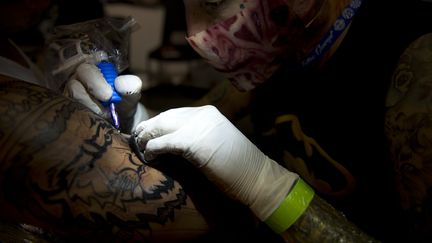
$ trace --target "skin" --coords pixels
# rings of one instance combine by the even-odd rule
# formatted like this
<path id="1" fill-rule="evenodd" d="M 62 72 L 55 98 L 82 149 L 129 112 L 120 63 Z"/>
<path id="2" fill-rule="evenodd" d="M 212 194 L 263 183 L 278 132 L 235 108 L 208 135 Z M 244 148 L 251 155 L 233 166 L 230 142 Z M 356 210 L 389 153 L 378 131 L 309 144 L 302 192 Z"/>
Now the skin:
<path id="1" fill-rule="evenodd" d="M 337 242 L 367 242 L 371 243 L 375 242 L 379 242 L 368 235 L 349 221 L 345 216 L 321 198 L 316 195 L 307 209 L 293 225 L 281 234 L 286 242 L 326 242 L 330 243 Z"/>
<path id="2" fill-rule="evenodd" d="M 432 95 L 432 73 L 431 69 L 432 63 L 431 54 L 432 34 L 427 34 L 414 41 L 405 51 L 401 57 L 393 75 L 392 83 L 387 95 L 387 107 L 385 128 L 388 141 L 390 145 L 390 152 L 394 170 L 396 188 L 399 193 L 401 206 L 410 217 L 417 219 L 412 226 L 418 237 L 430 238 L 431 227 L 430 223 L 431 218 L 430 207 L 432 181 L 431 177 L 432 145 L 432 118 L 431 113 Z"/>
<path id="3" fill-rule="evenodd" d="M 172 215 L 176 215 L 174 222 L 179 222 L 176 210 L 190 207 L 195 210 L 188 198 L 182 196 L 180 184 L 159 171 L 144 165 L 129 150 L 124 138 L 97 117 L 88 114 L 80 115 L 83 109 L 75 104 L 70 104 L 40 89 L 28 88 L 26 84 L 5 82 L 0 84 L 2 95 L 0 99 L 7 106 L 2 106 L 2 114 L 7 114 L 2 119 L 0 133 L 0 142 L 3 146 L 0 154 L 2 174 L 0 185 L 4 192 L 1 199 L 3 214 L 8 219 L 18 219 L 48 228 L 63 231 L 73 230 L 87 235 L 86 229 L 108 230 L 118 236 L 128 232 L 130 236 L 148 240 L 151 231 L 155 237 L 155 232 L 163 232 L 160 227 L 172 224 Z M 345 217 L 319 198 L 315 197 L 310 206 L 298 221 L 283 235 L 287 241 L 333 242 L 344 240 L 358 242 L 369 242 L 373 240 L 347 221 Z M 200 25 L 195 25 L 190 29 L 198 31 L 216 22 L 217 18 L 212 18 L 206 12 Z M 221 96 L 213 94 L 213 101 L 218 102 L 234 93 L 221 88 Z M 211 12 L 221 19 L 232 13 L 228 11 L 221 13 L 214 12 L 214 1 L 211 1 Z M 166 206 L 163 200 L 175 201 L 177 204 Z M 167 192 L 167 198 L 154 199 L 153 195 L 160 196 Z M 64 150 L 69 151 L 62 156 L 55 152 Z M 159 214 L 160 208 L 167 209 L 167 213 Z M 327 234 L 335 229 L 339 230 L 337 234 Z M 84 222 L 87 227 L 85 229 L 78 227 Z M 194 16 L 200 16 L 200 12 L 196 10 Z M 151 208 L 146 202 L 154 202 Z M 195 5 L 206 6 L 207 12 L 209 5 Z"/>
<path id="4" fill-rule="evenodd" d="M 0 127 L 0 171 L 0 224 L 2 229 L 9 229 L 0 232 L 0 240 L 20 241 L 24 238 L 31 239 L 28 231 L 22 229 L 22 223 L 40 228 L 51 235 L 70 240 L 88 239 L 127 242 L 133 241 L 148 242 L 181 242 L 209 237 L 216 238 L 247 238 L 256 227 L 256 220 L 246 207 L 231 200 L 218 191 L 200 174 L 178 158 L 166 158 L 164 163 L 151 166 L 144 165 L 131 150 L 127 139 L 103 119 L 80 104 L 48 90 L 0 75 L 1 110 Z M 1 4 L 0 12 L 4 18 L 9 16 L 8 21 L 2 21 L 0 40 L 0 54 L 25 66 L 28 66 L 15 49 L 9 45 L 7 38 L 17 33 L 23 33 L 37 23 L 51 1 L 38 0 L 34 7 L 27 1 Z M 37 241 L 44 242 L 43 238 Z"/>
<path id="5" fill-rule="evenodd" d="M 349 0 L 337 1 L 332 0 L 318 1 L 309 1 L 300 1 L 296 4 L 298 13 L 303 16 L 305 24 L 310 31 L 305 33 L 317 33 L 314 35 L 309 35 L 302 40 L 303 47 L 296 47 L 304 53 L 308 53 L 318 42 L 322 34 L 333 24 L 339 13 L 350 1 Z M 204 30 L 219 22 L 220 22 L 236 14 L 240 11 L 240 6 L 245 0 L 183 0 L 185 7 L 187 24 L 188 36 L 191 36 Z M 216 106 L 224 115 L 232 121 L 235 121 L 243 117 L 248 111 L 254 96 L 254 90 L 246 92 L 239 91 L 226 80 L 223 81 L 202 98 L 193 105 L 198 106 L 209 104 Z M 349 28 L 347 29 L 324 56 L 318 65 L 324 64 L 333 54 L 342 41 Z M 305 11 L 303 5 L 312 5 L 313 7 L 309 12 Z"/>
<path id="6" fill-rule="evenodd" d="M 290 2 L 293 7 L 294 12 L 303 23 L 295 27 L 301 29 L 306 29 L 303 34 L 301 43 L 297 46 L 293 46 L 293 50 L 301 50 L 305 53 L 309 53 L 316 45 L 319 41 L 321 37 L 331 26 L 339 15 L 342 10 L 351 0 L 334 1 L 336 0 L 326 0 L 322 1 L 310 0 L 302 1 L 298 0 Z M 205 30 L 213 25 L 222 21 L 240 12 L 243 5 L 247 7 L 247 1 L 243 0 L 183 0 L 185 6 L 187 27 L 188 35 L 191 36 Z M 321 62 L 325 62 L 334 52 L 340 44 L 348 29 L 344 33 L 333 46 L 328 55 L 323 58 Z"/>
<path id="7" fill-rule="evenodd" d="M 195 34 L 208 28 L 213 25 L 230 17 L 238 13 L 240 9 L 240 4 L 244 1 L 240 0 L 231 0 L 227 1 L 215 0 L 206 1 L 198 0 L 184 0 L 185 9 L 186 13 L 186 19 L 188 30 L 188 35 L 190 36 Z"/>
<path id="8" fill-rule="evenodd" d="M 259 227 L 258 222 L 247 207 L 228 198 L 208 181 L 202 174 L 186 161 L 174 156 L 160 157 L 150 166 L 143 164 L 131 149 L 127 137 L 120 133 L 108 122 L 79 103 L 41 87 L 0 76 L 0 111 L 2 115 L 0 121 L 0 220 L 13 223 L 23 223 L 39 227 L 57 237 L 63 238 L 88 239 L 126 242 L 133 241 L 148 242 L 182 242 L 192 240 L 210 239 L 223 241 L 227 239 L 242 240 L 255 237 L 256 231 Z M 16 241 L 19 235 L 12 235 Z"/>
<path id="9" fill-rule="evenodd" d="M 151 239 L 156 241 L 172 237 L 181 240 L 195 238 L 208 232 L 208 226 L 202 215 L 198 212 L 182 186 L 176 181 L 157 170 L 142 163 L 129 148 L 127 140 L 107 122 L 79 104 L 42 88 L 17 81 L 1 81 L 0 86 L 0 100 L 2 117 L 0 123 L 0 161 L 1 215 L 3 220 L 23 222 L 41 227 L 57 234 L 71 234 L 89 237 L 96 235 L 99 240 L 106 232 L 120 238 L 143 240 Z"/>

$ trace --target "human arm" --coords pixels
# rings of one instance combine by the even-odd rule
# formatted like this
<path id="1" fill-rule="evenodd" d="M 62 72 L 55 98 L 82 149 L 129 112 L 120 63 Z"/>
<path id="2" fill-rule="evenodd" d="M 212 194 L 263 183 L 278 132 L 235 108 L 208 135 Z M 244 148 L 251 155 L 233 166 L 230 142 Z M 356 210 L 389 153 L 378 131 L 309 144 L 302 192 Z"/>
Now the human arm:
<path id="1" fill-rule="evenodd" d="M 431 229 L 432 215 L 428 209 L 430 204 L 432 180 L 431 162 L 432 154 L 432 113 L 430 108 L 432 104 L 432 61 L 430 53 L 432 53 L 432 32 L 421 36 L 408 45 L 400 57 L 392 76 L 392 81 L 387 92 L 387 96 L 385 120 L 385 131 L 388 144 L 389 157 L 394 174 L 395 188 L 399 195 L 399 205 L 404 214 L 403 226 L 408 230 L 399 233 L 398 237 L 405 237 L 414 241 L 419 241 L 432 238 Z"/>
<path id="2" fill-rule="evenodd" d="M 291 227 L 281 233 L 284 239 L 288 242 L 327 242 L 331 243 L 336 242 L 380 242 L 368 235 L 347 219 L 343 214 L 317 195 L 316 194 L 303 213 Z M 287 216 L 291 212 L 286 212 Z"/>
<path id="3" fill-rule="evenodd" d="M 268 223 L 275 232 L 282 234 L 286 240 L 293 239 L 300 242 L 375 242 L 372 238 L 359 230 L 339 212 L 320 199 L 313 192 L 304 182 L 301 188 L 297 186 L 303 181 L 296 174 L 290 172 L 265 155 L 242 134 L 213 106 L 203 106 L 205 107 L 172 109 L 137 125 L 136 137 L 145 151 L 145 156 L 150 161 L 160 154 L 171 153 L 182 155 L 198 168 L 226 194 L 248 206 L 255 215 L 262 221 Z M 295 211 L 292 207 L 279 210 L 281 203 L 287 202 L 298 207 Z M 283 222 L 282 227 L 275 227 L 275 222 Z M 279 215 L 281 220 L 274 220 Z M 285 199 L 291 196 L 295 199 Z M 293 218 L 289 221 L 283 219 Z"/>
<path id="4" fill-rule="evenodd" d="M 105 120 L 78 103 L 40 87 L 13 80 L 0 82 L 0 168 L 0 215 L 2 220 L 31 224 L 67 237 L 78 236 L 88 238 L 127 241 L 133 239 L 166 242 L 168 237 L 181 241 L 198 237 L 208 232 L 208 225 L 178 182 L 155 169 L 145 165 L 132 153 L 125 138 Z"/>

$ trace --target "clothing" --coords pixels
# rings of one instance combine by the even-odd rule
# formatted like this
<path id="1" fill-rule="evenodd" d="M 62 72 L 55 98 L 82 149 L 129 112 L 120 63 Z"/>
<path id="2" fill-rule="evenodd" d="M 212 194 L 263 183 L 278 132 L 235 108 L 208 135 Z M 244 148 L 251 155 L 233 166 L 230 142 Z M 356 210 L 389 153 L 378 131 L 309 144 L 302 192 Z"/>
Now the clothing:
<path id="1" fill-rule="evenodd" d="M 239 5 L 239 13 L 223 21 L 187 38 L 191 46 L 210 64 L 217 70 L 225 75 L 238 90 L 249 91 L 270 78 L 276 70 L 284 64 L 290 63 L 293 67 L 311 65 L 320 58 L 349 24 L 361 4 L 361 0 L 353 0 L 348 4 L 340 2 L 345 5 L 334 8 L 326 8 L 326 1 L 294 2 L 286 0 L 255 0 L 253 1 L 246 1 Z M 327 11 L 334 11 L 338 18 L 334 23 L 313 23 L 320 18 L 321 13 Z M 315 38 L 324 39 L 318 44 L 314 43 Z M 327 30 L 326 25 L 333 26 Z"/>
<path id="2" fill-rule="evenodd" d="M 43 76 L 42 72 L 30 59 L 15 43 L 9 40 L 10 43 L 27 63 L 28 67 L 25 67 L 18 63 L 5 57 L 0 56 L 0 74 L 14 78 L 18 80 L 26 81 L 26 82 L 42 86 L 47 87 L 47 83 Z"/>
<path id="3" fill-rule="evenodd" d="M 19 64 L 15 62 L 4 57 L 0 56 L 0 74 L 7 76 L 12 77 L 19 80 L 23 80 L 30 83 L 37 84 L 39 83 L 33 72 L 30 69 L 26 68 Z"/>
<path id="4" fill-rule="evenodd" d="M 273 159 L 283 164 L 287 157 L 282 151 L 287 150 L 293 158 L 300 157 L 305 160 L 309 170 L 313 170 L 315 176 L 333 185 L 333 191 L 338 191 L 346 184 L 343 176 L 329 162 L 324 153 L 319 152 L 318 146 L 312 146 L 313 154 L 308 156 L 303 142 L 298 141 L 293 137 L 292 123 L 280 124 L 273 133 L 275 119 L 282 114 L 293 114 L 299 121 L 303 133 L 314 139 L 329 156 L 349 170 L 356 180 L 356 186 L 353 192 L 336 197 L 321 191 L 316 192 L 346 214 L 348 218 L 365 231 L 383 242 L 420 241 L 422 236 L 416 234 L 411 223 L 400 208 L 398 195 L 394 188 L 393 177 L 393 165 L 389 158 L 384 129 L 385 100 L 392 76 L 400 56 L 410 43 L 422 35 L 432 31 L 432 4 L 418 0 L 386 1 L 369 1 L 364 2 L 342 44 L 329 62 L 319 70 L 299 71 L 295 73 L 281 70 L 269 81 L 256 89 L 252 120 L 257 131 L 253 139 L 262 150 Z"/>

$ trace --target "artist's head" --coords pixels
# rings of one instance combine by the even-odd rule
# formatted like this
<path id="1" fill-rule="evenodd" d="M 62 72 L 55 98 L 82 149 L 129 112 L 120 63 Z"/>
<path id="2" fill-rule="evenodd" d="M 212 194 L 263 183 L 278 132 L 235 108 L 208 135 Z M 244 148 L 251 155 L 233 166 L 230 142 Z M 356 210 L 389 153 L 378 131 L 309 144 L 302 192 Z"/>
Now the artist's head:
<path id="1" fill-rule="evenodd" d="M 213 66 L 228 77 L 236 87 L 242 90 L 249 90 L 268 79 L 283 65 L 298 66 L 315 47 L 324 34 L 328 31 L 345 6 L 350 1 L 346 0 L 339 1 L 329 0 L 184 0 L 188 29 L 188 40 L 192 47 Z"/>
<path id="2" fill-rule="evenodd" d="M 52 0 L 0 0 L 0 35 L 8 35 L 16 33 L 27 30 L 33 27 L 39 23 L 44 12 L 48 9 L 51 4 Z"/>

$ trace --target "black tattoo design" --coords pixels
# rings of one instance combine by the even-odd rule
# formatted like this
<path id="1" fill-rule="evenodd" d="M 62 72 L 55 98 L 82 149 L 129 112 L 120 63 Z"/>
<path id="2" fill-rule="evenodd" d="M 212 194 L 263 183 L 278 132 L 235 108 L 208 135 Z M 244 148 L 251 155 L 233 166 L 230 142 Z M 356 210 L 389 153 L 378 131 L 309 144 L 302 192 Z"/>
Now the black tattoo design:
<path id="1" fill-rule="evenodd" d="M 19 81 L 0 83 L 0 167 L 1 171 L 0 182 L 2 200 L 14 206 L 18 210 L 41 220 L 42 224 L 51 227 L 84 229 L 84 231 L 107 231 L 122 230 L 126 232 L 136 229 L 142 229 L 151 233 L 150 223 L 164 224 L 169 220 L 174 220 L 174 210 L 186 204 L 186 194 L 177 182 L 150 167 L 143 165 L 129 149 L 127 140 L 120 135 L 110 124 L 81 105 L 45 89 L 20 82 Z"/>
<path id="2" fill-rule="evenodd" d="M 416 237 L 424 237 L 430 239 L 432 230 L 432 186 L 432 77 L 432 61 L 431 56 L 432 48 L 432 34 L 426 34 L 412 43 L 404 52 L 393 75 L 392 84 L 387 95 L 386 132 L 390 149 L 390 154 L 395 174 L 396 188 L 399 193 L 401 206 L 409 216 L 409 224 Z"/>

